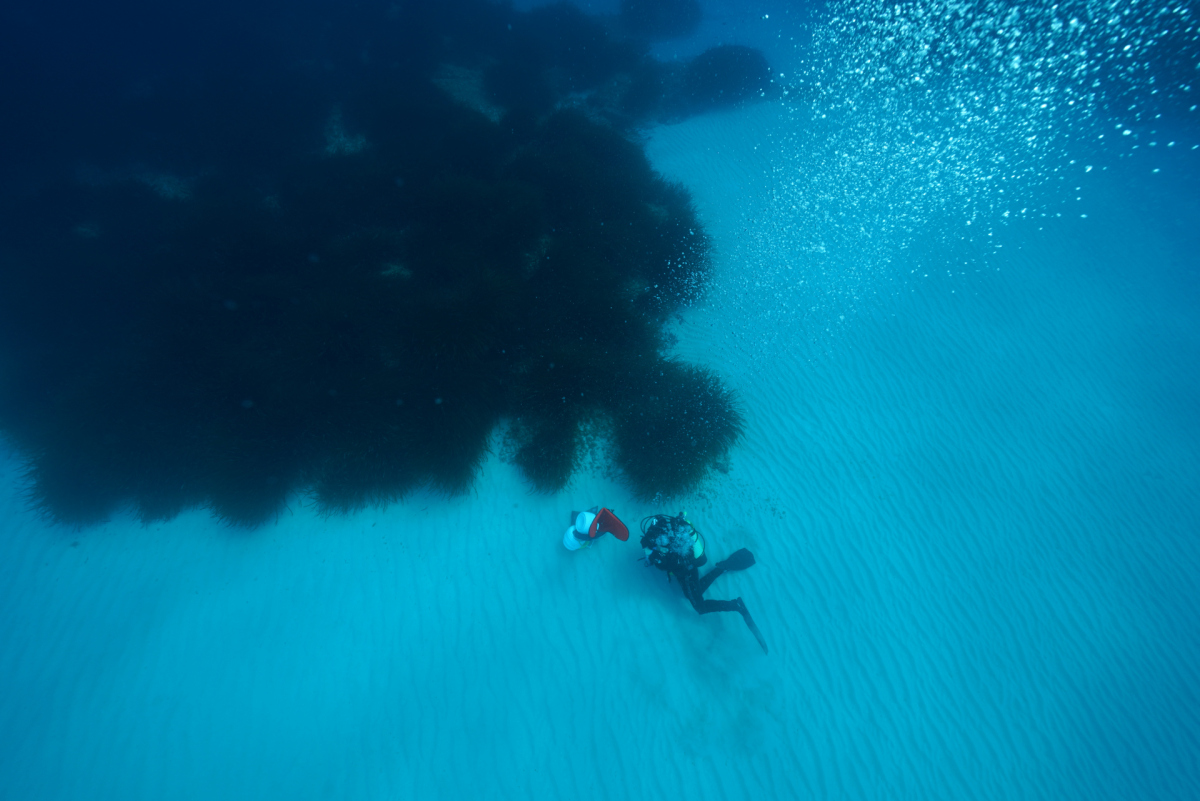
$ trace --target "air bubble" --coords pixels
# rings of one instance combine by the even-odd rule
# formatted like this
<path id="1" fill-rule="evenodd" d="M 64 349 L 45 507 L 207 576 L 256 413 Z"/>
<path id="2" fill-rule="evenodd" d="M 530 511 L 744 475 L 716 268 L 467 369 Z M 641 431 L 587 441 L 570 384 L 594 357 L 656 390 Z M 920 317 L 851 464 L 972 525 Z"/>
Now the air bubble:
<path id="1" fill-rule="evenodd" d="M 745 342 L 755 361 L 766 360 L 790 338 L 813 341 L 865 298 L 911 278 L 899 262 L 917 241 L 953 249 L 982 238 L 976 233 L 1017 217 L 1057 217 L 1072 195 L 1081 203 L 1082 189 L 1067 195 L 1077 163 L 1088 173 L 1133 154 L 1142 134 L 1157 139 L 1157 132 L 1132 129 L 1178 103 L 1153 72 L 1167 40 L 1174 48 L 1199 42 L 1196 26 L 1148 5 L 1125 3 L 1115 15 L 1109 0 L 1083 0 L 1070 6 L 1069 22 L 1063 5 L 919 0 L 901 4 L 833 0 L 827 17 L 814 28 L 808 63 L 801 67 L 806 92 L 788 97 L 783 131 L 770 145 L 776 148 L 773 187 L 728 259 L 727 295 L 721 299 L 735 318 L 763 329 Z M 1125 109 L 1119 123 L 1108 110 Z"/>

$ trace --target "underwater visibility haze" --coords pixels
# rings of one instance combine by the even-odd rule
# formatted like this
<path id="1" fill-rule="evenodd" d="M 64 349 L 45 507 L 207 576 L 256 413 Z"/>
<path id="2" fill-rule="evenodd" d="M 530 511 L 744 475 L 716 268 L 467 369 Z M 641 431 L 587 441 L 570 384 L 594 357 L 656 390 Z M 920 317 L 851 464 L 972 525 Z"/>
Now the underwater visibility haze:
<path id="1" fill-rule="evenodd" d="M 1200 17 L 1192 0 L 718 2 L 714 0 L 127 3 L 60 2 L 0 11 L 0 618 L 0 796 L 25 799 L 298 798 L 773 798 L 1186 799 L 1200 794 Z M 611 536 L 563 548 L 567 517 L 601 506 L 628 524 L 684 512 L 714 564 L 734 564 L 693 607 L 635 548 Z"/>

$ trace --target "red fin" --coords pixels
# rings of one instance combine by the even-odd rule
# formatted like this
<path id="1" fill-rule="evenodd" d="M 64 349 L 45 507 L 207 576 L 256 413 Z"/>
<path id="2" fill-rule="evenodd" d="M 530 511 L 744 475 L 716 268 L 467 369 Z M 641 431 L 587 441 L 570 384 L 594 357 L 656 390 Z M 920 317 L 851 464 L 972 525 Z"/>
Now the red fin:
<path id="1" fill-rule="evenodd" d="M 593 529 L 597 532 L 591 536 L 598 536 L 604 533 L 610 533 L 618 539 L 622 541 L 627 541 L 629 537 L 629 532 L 627 528 L 612 512 L 605 508 L 602 508 L 597 515 L 592 525 Z"/>

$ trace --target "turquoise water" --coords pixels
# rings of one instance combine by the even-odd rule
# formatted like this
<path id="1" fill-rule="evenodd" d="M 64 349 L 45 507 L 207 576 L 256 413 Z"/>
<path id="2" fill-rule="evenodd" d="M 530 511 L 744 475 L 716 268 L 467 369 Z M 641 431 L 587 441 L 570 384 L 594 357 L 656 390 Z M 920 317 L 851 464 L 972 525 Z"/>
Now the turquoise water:
<path id="1" fill-rule="evenodd" d="M 1200 797 L 1200 200 L 1200 137 L 1190 104 L 1161 101 L 1139 69 L 1103 72 L 1106 37 L 1083 40 L 1095 59 L 1055 74 L 1064 98 L 1099 77 L 1129 80 L 1123 118 L 1099 104 L 1042 112 L 1043 82 L 1010 75 L 1012 59 L 971 61 L 936 95 L 833 80 L 821 91 L 650 130 L 645 146 L 655 167 L 689 187 L 716 246 L 717 272 L 709 296 L 676 323 L 677 355 L 713 366 L 740 394 L 749 425 L 727 468 L 694 494 L 659 505 L 638 503 L 598 464 L 558 495 L 534 495 L 496 447 L 473 494 L 452 500 L 426 493 L 387 508 L 325 519 L 297 498 L 277 520 L 253 532 L 224 528 L 200 510 L 148 527 L 125 515 L 81 532 L 47 525 L 26 507 L 18 460 L 9 454 L 0 467 L 0 787 L 5 798 L 913 798 L 1180 799 Z M 575 555 L 558 545 L 569 509 L 611 504 L 626 521 L 685 507 L 717 556 L 750 546 L 759 565 L 718 580 L 709 597 L 744 597 L 772 648 L 765 658 L 739 621 L 694 614 L 675 588 L 637 563 L 637 548 L 610 539 Z M 777 32 L 819 43 L 789 64 L 786 46 L 771 53 L 785 74 L 830 76 L 811 54 L 878 51 L 879 31 L 814 26 Z M 945 100 L 1005 88 L 1011 104 L 989 115 L 943 118 Z M 929 12 L 921 29 L 874 16 L 880 30 L 944 42 L 959 34 Z M 1128 20 L 1112 24 L 1144 44 L 1155 40 Z M 756 20 L 725 11 L 746 32 Z M 1020 52 L 1053 52 L 1036 40 Z"/>

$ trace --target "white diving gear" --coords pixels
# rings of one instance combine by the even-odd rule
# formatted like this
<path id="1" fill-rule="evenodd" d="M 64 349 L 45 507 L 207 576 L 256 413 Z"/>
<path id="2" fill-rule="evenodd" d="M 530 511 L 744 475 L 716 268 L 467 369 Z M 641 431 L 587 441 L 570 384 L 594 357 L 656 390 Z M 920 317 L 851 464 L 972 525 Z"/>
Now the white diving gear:
<path id="1" fill-rule="evenodd" d="M 563 546 L 570 551 L 575 551 L 589 546 L 593 540 L 589 537 L 589 530 L 596 514 L 589 511 L 579 512 L 574 524 L 566 530 L 563 536 Z"/>

